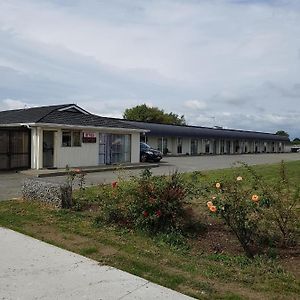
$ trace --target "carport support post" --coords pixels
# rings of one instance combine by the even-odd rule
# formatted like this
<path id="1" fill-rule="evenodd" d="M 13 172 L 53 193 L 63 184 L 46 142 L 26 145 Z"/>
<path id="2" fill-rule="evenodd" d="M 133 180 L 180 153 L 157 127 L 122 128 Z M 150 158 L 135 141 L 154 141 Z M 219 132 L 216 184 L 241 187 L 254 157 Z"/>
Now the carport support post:
<path id="1" fill-rule="evenodd" d="M 43 132 L 42 128 L 38 127 L 37 126 L 36 143 L 36 169 L 41 169 L 43 166 Z"/>
<path id="2" fill-rule="evenodd" d="M 38 169 L 39 163 L 39 147 L 40 149 L 39 143 L 39 139 L 38 128 L 36 127 L 32 127 L 31 132 L 31 168 L 34 169 Z"/>

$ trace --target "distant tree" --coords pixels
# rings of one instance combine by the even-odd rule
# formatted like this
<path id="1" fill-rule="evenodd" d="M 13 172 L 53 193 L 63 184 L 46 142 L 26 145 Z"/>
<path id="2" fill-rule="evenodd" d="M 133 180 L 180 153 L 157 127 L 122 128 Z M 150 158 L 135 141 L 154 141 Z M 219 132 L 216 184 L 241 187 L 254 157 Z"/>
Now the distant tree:
<path id="1" fill-rule="evenodd" d="M 140 121 L 156 123 L 170 124 L 175 125 L 186 125 L 186 121 L 185 120 L 184 115 L 179 116 L 179 115 L 172 112 L 168 113 L 167 113 L 162 109 L 157 108 L 159 107 L 152 107 L 145 105 L 147 104 L 141 104 L 143 105 L 138 105 L 134 107 L 126 109 L 123 114 L 123 118 L 127 120 Z"/>
<path id="2" fill-rule="evenodd" d="M 295 144 L 300 144 L 300 138 L 294 138 L 292 143 Z"/>
<path id="3" fill-rule="evenodd" d="M 280 130 L 275 133 L 277 135 L 289 137 L 289 135 L 286 131 L 282 130 Z"/>

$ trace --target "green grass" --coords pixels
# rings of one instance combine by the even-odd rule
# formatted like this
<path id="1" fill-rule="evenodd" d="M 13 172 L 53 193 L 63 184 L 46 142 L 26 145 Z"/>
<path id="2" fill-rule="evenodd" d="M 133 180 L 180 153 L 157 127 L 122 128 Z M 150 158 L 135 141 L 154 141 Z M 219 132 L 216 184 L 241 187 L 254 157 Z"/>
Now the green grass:
<path id="1" fill-rule="evenodd" d="M 258 257 L 253 260 L 246 258 L 240 250 L 238 244 L 230 233 L 221 231 L 213 228 L 215 220 L 210 220 L 208 216 L 204 221 L 212 224 L 207 231 L 203 230 L 197 239 L 176 240 L 178 244 L 170 246 L 170 240 L 178 238 L 163 235 L 153 238 L 141 233 L 112 226 L 95 226 L 94 222 L 97 212 L 93 211 L 87 211 L 77 212 L 65 210 L 58 210 L 36 203 L 17 201 L 0 202 L 0 225 L 26 234 L 75 252 L 92 258 L 103 264 L 110 265 L 191 296 L 202 299 L 296 299 L 300 293 L 300 286 L 299 273 L 293 271 L 300 269 L 300 258 L 294 255 L 292 266 L 284 260 Z M 268 180 L 273 181 L 280 165 L 255 166 L 256 171 L 265 176 Z M 288 172 L 294 184 L 300 183 L 300 161 L 286 163 Z M 204 172 L 206 180 L 215 181 L 231 174 L 231 169 Z M 228 244 L 222 253 L 215 253 L 212 243 L 224 241 L 220 240 L 220 232 L 222 237 L 229 239 Z M 92 200 L 97 193 L 97 187 L 87 188 L 85 192 Z"/>

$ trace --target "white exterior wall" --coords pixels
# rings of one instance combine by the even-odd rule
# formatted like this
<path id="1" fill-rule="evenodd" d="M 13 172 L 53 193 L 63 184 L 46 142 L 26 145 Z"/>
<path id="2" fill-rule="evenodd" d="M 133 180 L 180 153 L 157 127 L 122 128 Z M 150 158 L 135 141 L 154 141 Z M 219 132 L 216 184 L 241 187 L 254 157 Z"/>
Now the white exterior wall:
<path id="1" fill-rule="evenodd" d="M 77 147 L 62 147 L 62 129 L 52 128 L 43 128 L 37 127 L 31 129 L 31 169 L 39 169 L 43 168 L 43 131 L 50 131 L 54 132 L 54 150 L 53 159 L 54 161 L 53 166 L 57 168 L 64 168 L 68 165 L 70 167 L 80 167 L 99 166 L 99 133 L 104 132 L 104 131 L 91 130 L 87 129 L 82 131 L 92 132 L 96 133 L 96 143 L 81 143 L 81 146 Z M 136 132 L 132 133 L 119 131 L 110 132 L 110 133 L 117 134 L 131 134 L 131 163 L 138 163 L 140 160 L 140 133 Z M 72 130 L 70 127 L 68 130 Z M 105 133 L 109 133 L 106 130 Z M 81 130 L 79 129 L 73 129 L 76 130 Z"/>
<path id="2" fill-rule="evenodd" d="M 257 150 L 260 154 L 264 149 L 264 145 L 265 141 L 259 140 L 246 140 L 248 139 L 239 140 L 239 152 L 235 153 L 235 140 L 229 139 L 224 139 L 224 154 L 235 154 L 254 153 L 255 151 L 255 144 L 257 144 Z M 180 154 L 177 153 L 177 137 L 167 137 L 168 141 L 168 148 L 172 155 L 184 155 L 187 153 L 191 154 L 191 138 L 187 137 L 182 137 L 182 153 Z M 147 143 L 152 147 L 156 149 L 158 148 L 158 139 L 162 137 L 154 136 L 147 136 Z M 194 138 L 198 140 L 198 154 L 207 154 L 209 153 L 205 153 L 205 138 Z M 221 139 L 215 139 L 216 143 L 216 154 L 221 154 Z M 209 139 L 210 143 L 210 148 L 209 155 L 214 153 L 214 139 Z M 284 146 L 285 142 L 281 142 L 282 151 L 289 152 L 290 148 Z M 267 142 L 267 151 L 272 152 L 272 142 Z M 279 152 L 279 142 L 275 142 L 275 149 L 274 153 Z M 228 152 L 227 146 L 227 142 L 231 143 L 230 144 L 230 151 Z M 247 152 L 245 152 L 245 147 L 247 147 Z"/>
<path id="3" fill-rule="evenodd" d="M 131 134 L 131 163 L 136 163 L 140 162 L 140 133 L 135 133 Z"/>
<path id="4" fill-rule="evenodd" d="M 99 132 L 96 132 L 97 136 L 96 143 L 81 143 L 81 147 L 62 147 L 61 143 L 62 139 L 62 130 L 58 130 L 55 134 L 54 141 L 54 163 L 55 167 L 60 168 L 65 168 L 67 164 L 70 167 L 80 167 L 97 166 L 99 158 Z"/>

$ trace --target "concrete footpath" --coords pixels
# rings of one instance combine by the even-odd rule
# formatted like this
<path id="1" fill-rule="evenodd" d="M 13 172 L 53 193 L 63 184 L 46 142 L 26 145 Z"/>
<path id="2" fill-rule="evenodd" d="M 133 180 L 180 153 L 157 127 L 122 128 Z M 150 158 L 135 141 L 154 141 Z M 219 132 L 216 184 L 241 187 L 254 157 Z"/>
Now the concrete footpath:
<path id="1" fill-rule="evenodd" d="M 16 232 L 6 229 L 0 227 L 0 299 L 96 299 L 178 299 L 193 299 L 184 295 L 125 272 L 108 266 L 101 266 L 98 262 L 40 241 Z"/>

